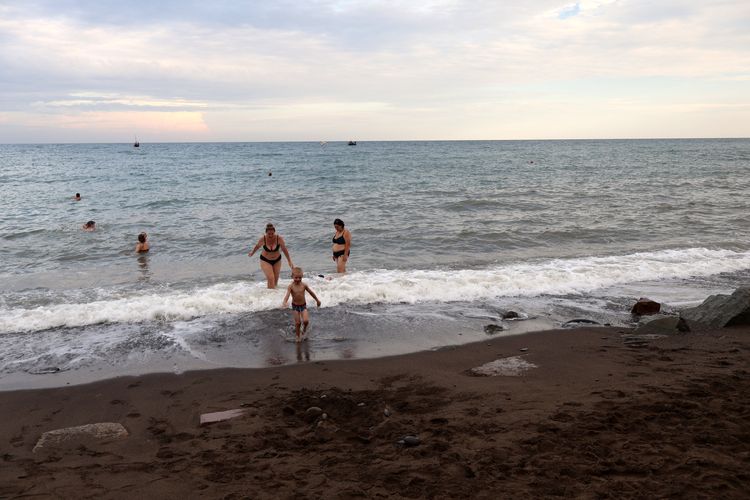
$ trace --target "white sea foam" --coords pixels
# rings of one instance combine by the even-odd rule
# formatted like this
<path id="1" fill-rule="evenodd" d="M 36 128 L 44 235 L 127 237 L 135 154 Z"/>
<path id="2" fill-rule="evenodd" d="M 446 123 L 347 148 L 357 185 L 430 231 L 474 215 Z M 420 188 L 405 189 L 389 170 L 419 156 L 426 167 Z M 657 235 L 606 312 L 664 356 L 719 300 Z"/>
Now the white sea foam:
<path id="1" fill-rule="evenodd" d="M 326 307 L 344 304 L 442 302 L 483 300 L 501 297 L 531 297 L 547 294 L 577 294 L 622 284 L 671 279 L 682 279 L 750 269 L 750 252 L 696 248 L 615 256 L 549 260 L 468 270 L 381 270 L 353 273 L 330 280 L 313 277 L 307 281 Z M 221 284 L 185 292 L 150 293 L 83 303 L 69 303 L 26 309 L 0 309 L 0 333 L 37 331 L 57 327 L 73 327 L 104 323 L 127 323 L 147 321 L 177 321 L 218 314 L 254 312 L 279 308 L 287 282 L 282 281 L 278 290 L 267 290 L 264 283 L 243 283 Z"/>

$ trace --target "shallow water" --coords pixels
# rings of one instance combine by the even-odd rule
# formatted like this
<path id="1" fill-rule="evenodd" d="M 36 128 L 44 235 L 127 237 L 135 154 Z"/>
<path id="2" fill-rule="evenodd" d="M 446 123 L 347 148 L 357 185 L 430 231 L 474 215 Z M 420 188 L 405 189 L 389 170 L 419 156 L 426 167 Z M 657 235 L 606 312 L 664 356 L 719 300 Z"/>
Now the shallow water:
<path id="1" fill-rule="evenodd" d="M 311 312 L 315 334 L 299 360 L 386 355 L 484 338 L 483 324 L 502 323 L 498 315 L 511 308 L 552 327 L 579 315 L 614 324 L 629 324 L 629 307 L 638 296 L 648 296 L 674 309 L 699 302 L 709 295 L 750 283 L 750 244 L 747 194 L 750 190 L 750 140 L 632 140 L 592 141 L 361 142 L 354 148 L 342 143 L 142 144 L 138 150 L 127 144 L 0 146 L 0 239 L 6 252 L 0 264 L 0 369 L 5 378 L 52 367 L 65 371 L 96 371 L 95 377 L 140 368 L 178 370 L 194 366 L 259 366 L 297 361 L 296 344 L 288 341 L 290 317 L 279 307 L 284 290 L 267 291 L 256 260 L 246 256 L 268 221 L 274 223 L 324 306 Z M 348 275 L 331 279 L 330 241 L 334 217 L 344 219 L 354 238 Z M 132 254 L 138 232 L 147 231 L 153 248 L 148 256 Z M 97 220 L 98 230 L 88 234 L 79 228 L 87 219 Z M 81 202 L 71 200 L 75 191 L 83 195 Z M 286 266 L 280 286 L 288 284 Z"/>

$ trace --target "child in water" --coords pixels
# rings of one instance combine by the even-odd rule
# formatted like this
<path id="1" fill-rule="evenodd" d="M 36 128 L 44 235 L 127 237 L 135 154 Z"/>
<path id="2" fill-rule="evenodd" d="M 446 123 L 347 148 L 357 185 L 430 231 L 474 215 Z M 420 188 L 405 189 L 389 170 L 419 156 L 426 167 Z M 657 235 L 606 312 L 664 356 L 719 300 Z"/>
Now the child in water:
<path id="1" fill-rule="evenodd" d="M 292 306 L 295 325 L 296 341 L 299 342 L 306 339 L 306 333 L 309 323 L 309 317 L 306 305 L 305 296 L 305 292 L 309 293 L 315 300 L 318 308 L 322 303 L 306 283 L 302 282 L 303 272 L 300 267 L 294 267 L 292 271 L 292 277 L 293 281 L 288 287 L 287 291 L 283 300 L 282 307 L 286 308 L 290 294 L 292 298 Z M 299 331 L 302 323 L 302 331 Z"/>

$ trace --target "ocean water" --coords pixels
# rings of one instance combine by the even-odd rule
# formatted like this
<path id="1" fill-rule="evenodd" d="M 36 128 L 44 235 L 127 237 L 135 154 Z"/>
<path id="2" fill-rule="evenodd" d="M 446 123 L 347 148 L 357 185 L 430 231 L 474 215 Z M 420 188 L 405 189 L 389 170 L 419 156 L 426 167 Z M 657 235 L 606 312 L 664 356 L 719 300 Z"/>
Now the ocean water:
<path id="1" fill-rule="evenodd" d="M 291 143 L 140 144 L 0 145 L 0 243 L 0 388 L 58 384 L 132 373 L 226 366 L 264 366 L 312 360 L 380 356 L 486 339 L 485 325 L 497 324 L 508 334 L 558 326 L 571 319 L 583 318 L 616 325 L 630 325 L 629 307 L 641 295 L 663 302 L 667 311 L 698 303 L 712 293 L 726 293 L 750 282 L 750 139 L 718 140 L 500 141 L 423 142 Z M 274 223 L 323 305 L 312 313 L 311 341 L 295 346 L 289 313 L 280 308 L 289 272 L 285 261 L 279 290 L 267 290 L 257 259 L 246 256 L 269 221 Z M 332 220 L 342 218 L 354 237 L 347 275 L 337 277 L 331 256 Z M 148 255 L 133 254 L 137 233 L 147 231 L 152 248 Z M 522 321 L 503 321 L 500 317 L 507 309 L 522 313 Z M 81 224 L 92 219 L 98 223 L 96 232 L 81 232 Z M 83 201 L 71 199 L 79 191 Z"/>

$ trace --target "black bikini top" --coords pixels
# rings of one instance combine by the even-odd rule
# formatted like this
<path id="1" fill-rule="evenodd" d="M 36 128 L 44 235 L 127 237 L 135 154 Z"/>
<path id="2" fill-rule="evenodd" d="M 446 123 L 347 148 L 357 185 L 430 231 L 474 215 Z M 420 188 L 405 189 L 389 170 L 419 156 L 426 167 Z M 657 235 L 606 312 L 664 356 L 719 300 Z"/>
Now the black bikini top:
<path id="1" fill-rule="evenodd" d="M 266 246 L 266 238 L 264 234 L 264 240 L 263 249 L 266 251 L 271 253 L 278 252 L 280 248 L 280 245 L 279 240 L 277 235 L 277 245 L 275 249 L 271 249 Z"/>
<path id="2" fill-rule="evenodd" d="M 340 244 L 344 245 L 346 243 L 345 240 L 343 233 L 342 231 L 342 235 L 339 237 L 338 238 L 334 236 L 331 241 L 335 244 Z"/>

